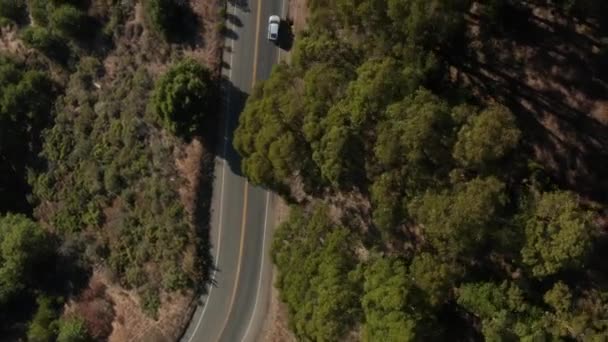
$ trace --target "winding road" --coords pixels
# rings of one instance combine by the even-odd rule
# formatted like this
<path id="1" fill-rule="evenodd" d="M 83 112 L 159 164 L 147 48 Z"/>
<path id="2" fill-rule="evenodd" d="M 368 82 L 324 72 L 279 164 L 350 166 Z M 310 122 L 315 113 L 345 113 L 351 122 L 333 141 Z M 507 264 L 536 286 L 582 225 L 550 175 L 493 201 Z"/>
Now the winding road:
<path id="1" fill-rule="evenodd" d="M 216 159 L 210 235 L 215 266 L 212 276 L 212 282 L 196 310 L 188 328 L 181 340 L 183 342 L 228 342 L 255 341 L 259 335 L 268 307 L 272 278 L 272 266 L 269 253 L 271 239 L 274 195 L 266 190 L 250 185 L 241 174 L 239 157 L 232 147 L 232 135 L 248 95 L 256 82 L 268 78 L 281 53 L 278 47 L 266 40 L 268 16 L 276 13 L 284 19 L 286 0 L 251 0 L 247 3 L 228 0 L 224 56 L 223 61 L 223 87 L 225 102 L 225 120 L 223 124 L 223 144 Z"/>

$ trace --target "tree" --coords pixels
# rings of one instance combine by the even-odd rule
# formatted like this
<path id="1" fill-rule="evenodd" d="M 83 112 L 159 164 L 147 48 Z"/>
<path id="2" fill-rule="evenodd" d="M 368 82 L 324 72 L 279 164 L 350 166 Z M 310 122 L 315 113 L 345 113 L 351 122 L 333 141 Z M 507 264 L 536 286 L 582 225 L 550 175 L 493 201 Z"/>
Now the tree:
<path id="1" fill-rule="evenodd" d="M 453 191 L 449 192 L 433 193 L 429 192 L 410 203 L 410 211 L 417 221 L 423 225 L 423 232 L 431 244 L 444 259 L 461 255 L 471 255 L 485 241 L 501 209 L 506 202 L 503 183 L 493 177 L 477 178 L 460 185 Z"/>
<path id="2" fill-rule="evenodd" d="M 17 214 L 8 214 L 0 218 L 0 305 L 4 304 L 22 291 L 37 285 L 35 279 L 40 271 L 36 268 L 49 254 L 49 246 L 48 239 L 40 227 L 35 223 L 23 215 Z"/>
<path id="3" fill-rule="evenodd" d="M 213 111 L 214 89 L 214 84 L 212 76 L 208 69 L 192 59 L 186 59 L 174 65 L 160 78 L 155 87 L 152 102 L 154 108 L 164 126 L 170 131 L 179 135 L 188 136 L 197 133 L 201 126 L 203 119 Z"/>
<path id="4" fill-rule="evenodd" d="M 364 293 L 361 300 L 365 321 L 363 336 L 363 341 L 413 341 L 418 337 L 416 332 L 418 321 L 422 319 L 421 312 L 416 309 L 414 300 L 415 294 L 405 264 L 400 259 L 378 257 L 365 269 L 364 278 Z"/>
<path id="5" fill-rule="evenodd" d="M 272 257 L 278 269 L 278 273 L 276 286 L 281 290 L 281 298 L 287 305 L 290 315 L 290 324 L 298 337 L 305 340 L 326 341 L 340 340 L 349 327 L 355 322 L 358 316 L 357 294 L 357 286 L 348 276 L 353 269 L 353 258 L 348 231 L 341 227 L 336 227 L 327 216 L 327 208 L 318 205 L 310 214 L 294 208 L 288 220 L 279 227 L 275 234 L 272 249 Z M 298 268 L 298 272 L 292 271 Z"/>
<path id="6" fill-rule="evenodd" d="M 22 38 L 26 45 L 41 52 L 43 54 L 50 58 L 61 62 L 65 62 L 69 53 L 67 45 L 62 41 L 60 37 L 54 34 L 49 30 L 43 27 L 37 26 L 28 26 L 22 33 Z"/>
<path id="7" fill-rule="evenodd" d="M 516 127 L 515 118 L 507 108 L 501 105 L 493 105 L 483 111 L 478 115 L 470 117 L 468 121 L 461 129 L 458 134 L 458 138 L 454 148 L 454 157 L 462 164 L 467 167 L 478 168 L 482 168 L 489 163 L 500 160 L 515 148 L 521 137 L 521 131 Z"/>
<path id="8" fill-rule="evenodd" d="M 391 21 L 396 32 L 398 32 L 411 43 L 423 45 L 429 47 L 445 45 L 449 45 L 452 38 L 458 35 L 464 29 L 464 12 L 468 7 L 470 0 L 387 0 L 387 14 Z"/>
<path id="9" fill-rule="evenodd" d="M 50 16 L 50 26 L 54 29 L 61 35 L 66 38 L 75 40 L 87 37 L 90 28 L 86 14 L 82 11 L 71 5 L 68 4 L 64 4 L 53 10 Z"/>
<path id="10" fill-rule="evenodd" d="M 175 23 L 182 22 L 180 13 L 182 12 L 177 1 L 171 0 L 146 0 L 144 4 L 148 21 L 152 29 L 163 36 L 163 38 L 168 39 L 175 31 Z"/>
<path id="11" fill-rule="evenodd" d="M 543 193 L 533 205 L 532 213 L 525 226 L 525 244 L 521 251 L 524 263 L 530 267 L 534 275 L 539 277 L 548 276 L 566 268 L 580 266 L 584 263 L 585 258 L 591 247 L 593 232 L 593 227 L 591 223 L 591 215 L 579 205 L 578 201 L 574 194 L 563 191 L 548 193 Z"/>
<path id="12" fill-rule="evenodd" d="M 551 309 L 545 316 L 547 329 L 555 338 L 581 340 L 586 339 L 595 341 L 603 339 L 608 332 L 608 302 L 605 293 L 601 293 L 597 291 L 590 291 L 586 293 L 577 293 L 562 281 L 558 281 L 553 287 L 546 292 L 543 298 L 545 302 Z"/>
<path id="13" fill-rule="evenodd" d="M 317 171 L 311 160 L 311 154 L 302 132 L 301 95 L 301 91 L 296 85 L 288 83 L 295 76 L 292 69 L 285 65 L 278 65 L 273 69 L 270 78 L 255 88 L 252 94 L 248 99 L 244 110 L 239 119 L 239 125 L 235 131 L 234 144 L 236 149 L 243 158 L 242 169 L 246 176 L 255 184 L 261 184 L 278 188 L 290 183 L 292 177 L 301 171 L 304 177 Z M 313 180 L 304 178 L 305 182 Z"/>
<path id="14" fill-rule="evenodd" d="M 56 329 L 56 320 L 58 316 L 56 310 L 53 306 L 52 299 L 45 296 L 41 296 L 37 298 L 38 308 L 29 326 L 27 334 L 28 341 L 35 342 L 52 342 L 57 334 Z"/>
<path id="15" fill-rule="evenodd" d="M 414 283 L 418 287 L 425 293 L 428 298 L 429 303 L 433 306 L 441 305 L 450 299 L 450 292 L 458 276 L 464 272 L 461 267 L 452 263 L 446 263 L 438 257 L 432 254 L 423 252 L 416 255 L 412 261 L 409 270 Z"/>
<path id="16" fill-rule="evenodd" d="M 83 342 L 90 341 L 86 328 L 85 322 L 81 318 L 75 317 L 64 317 L 59 322 L 59 329 L 57 338 L 57 342 Z"/>
<path id="17" fill-rule="evenodd" d="M 452 163 L 449 151 L 452 141 L 452 124 L 449 114 L 449 108 L 445 102 L 429 91 L 421 88 L 406 98 L 389 106 L 376 128 L 377 139 L 374 148 L 374 154 L 380 167 L 384 169 L 401 169 L 405 177 L 404 181 L 405 192 L 411 196 L 425 190 L 430 184 L 439 184 Z"/>
<path id="18" fill-rule="evenodd" d="M 523 291 L 515 285 L 505 281 L 500 284 L 490 283 L 473 283 L 465 284 L 459 288 L 457 301 L 460 306 L 472 313 L 480 319 L 482 324 L 482 332 L 486 340 L 491 341 L 514 340 L 527 340 L 544 339 L 546 335 L 543 328 L 542 309 L 530 305 L 525 299 Z"/>
<path id="19" fill-rule="evenodd" d="M 385 234 L 390 235 L 395 232 L 396 227 L 405 216 L 405 209 L 402 200 L 401 190 L 403 187 L 402 180 L 403 176 L 398 172 L 387 172 L 380 175 L 373 183 L 370 190 L 370 197 L 373 208 L 373 223 Z"/>

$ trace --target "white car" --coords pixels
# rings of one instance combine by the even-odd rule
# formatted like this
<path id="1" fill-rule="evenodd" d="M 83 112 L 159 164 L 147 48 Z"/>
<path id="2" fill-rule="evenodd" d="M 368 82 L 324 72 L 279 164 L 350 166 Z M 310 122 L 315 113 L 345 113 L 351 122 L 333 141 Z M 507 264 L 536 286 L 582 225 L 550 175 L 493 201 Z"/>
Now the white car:
<path id="1" fill-rule="evenodd" d="M 278 15 L 273 15 L 269 17 L 268 24 L 268 40 L 273 41 L 277 41 L 278 39 L 279 34 L 280 18 Z"/>

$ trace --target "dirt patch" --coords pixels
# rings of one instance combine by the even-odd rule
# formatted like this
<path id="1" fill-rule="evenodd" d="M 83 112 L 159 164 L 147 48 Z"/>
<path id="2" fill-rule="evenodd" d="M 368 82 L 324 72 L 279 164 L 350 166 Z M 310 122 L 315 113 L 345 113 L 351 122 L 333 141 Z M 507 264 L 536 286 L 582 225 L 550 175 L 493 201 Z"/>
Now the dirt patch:
<path id="1" fill-rule="evenodd" d="M 603 171 L 608 161 L 608 108 L 608 69 L 605 61 L 607 45 L 598 23 L 563 13 L 553 6 L 540 1 L 525 1 L 510 5 L 509 14 L 500 30 L 490 31 L 482 13 L 483 7 L 476 2 L 467 16 L 467 34 L 461 51 L 451 51 L 447 57 L 453 66 L 452 75 L 455 81 L 468 86 L 476 96 L 484 101 L 497 101 L 508 106 L 518 118 L 520 126 L 528 138 L 526 142 L 534 156 L 560 184 L 602 202 L 608 201 L 608 182 Z"/>
<path id="2" fill-rule="evenodd" d="M 306 0 L 290 0 L 289 3 L 287 17 L 293 24 L 293 31 L 295 35 L 296 35 L 302 31 L 307 27 L 307 22 L 310 12 L 308 8 Z"/>
<path id="3" fill-rule="evenodd" d="M 181 200 L 190 216 L 194 215 L 196 195 L 196 192 L 199 187 L 201 172 L 201 168 L 206 152 L 202 143 L 197 139 L 193 139 L 192 141 L 176 151 L 176 167 L 181 177 L 185 181 L 178 190 Z"/>
<path id="4" fill-rule="evenodd" d="M 282 303 L 279 297 L 279 291 L 272 285 L 271 292 L 270 301 L 267 313 L 260 333 L 257 340 L 260 342 L 295 342 L 297 340 L 288 327 L 288 313 L 286 305 Z M 276 203 L 274 211 L 275 215 L 274 219 L 275 227 L 286 220 L 289 214 L 289 207 L 283 200 L 279 199 Z M 273 284 L 275 283 L 276 269 L 273 269 Z"/>

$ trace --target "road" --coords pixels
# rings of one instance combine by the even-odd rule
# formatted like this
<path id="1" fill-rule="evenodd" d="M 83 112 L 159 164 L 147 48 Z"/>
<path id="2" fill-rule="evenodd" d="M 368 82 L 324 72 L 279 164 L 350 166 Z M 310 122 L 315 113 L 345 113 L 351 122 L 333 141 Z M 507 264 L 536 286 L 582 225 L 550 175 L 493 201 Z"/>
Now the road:
<path id="1" fill-rule="evenodd" d="M 260 331 L 268 306 L 271 284 L 272 267 L 269 254 L 271 239 L 274 196 L 269 192 L 249 184 L 240 173 L 239 157 L 232 147 L 232 134 L 237 124 L 247 96 L 255 83 L 269 77 L 272 67 L 279 59 L 280 50 L 266 39 L 268 17 L 275 13 L 284 18 L 285 0 L 237 0 L 228 0 L 225 45 L 223 61 L 223 84 L 225 103 L 225 120 L 223 126 L 223 144 L 216 159 L 210 236 L 216 271 L 212 271 L 212 282 L 195 313 L 181 341 L 186 342 L 228 342 L 255 341 Z"/>

